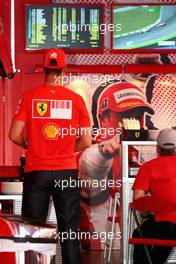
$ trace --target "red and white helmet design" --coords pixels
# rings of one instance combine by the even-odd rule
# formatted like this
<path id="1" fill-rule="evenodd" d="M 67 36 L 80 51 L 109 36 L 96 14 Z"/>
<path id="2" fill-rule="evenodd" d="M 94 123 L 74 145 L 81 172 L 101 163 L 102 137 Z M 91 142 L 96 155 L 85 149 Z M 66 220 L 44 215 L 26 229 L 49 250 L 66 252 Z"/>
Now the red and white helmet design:
<path id="1" fill-rule="evenodd" d="M 144 108 L 144 111 L 149 113 L 150 114 L 154 114 L 154 111 L 150 104 L 149 105 L 147 101 L 143 91 L 138 87 L 135 85 L 131 83 L 125 82 L 118 82 L 120 83 L 115 83 L 108 86 L 107 87 L 100 96 L 98 102 L 98 116 L 99 116 L 105 111 L 110 110 L 118 112 L 123 112 L 131 109 L 138 108 Z"/>

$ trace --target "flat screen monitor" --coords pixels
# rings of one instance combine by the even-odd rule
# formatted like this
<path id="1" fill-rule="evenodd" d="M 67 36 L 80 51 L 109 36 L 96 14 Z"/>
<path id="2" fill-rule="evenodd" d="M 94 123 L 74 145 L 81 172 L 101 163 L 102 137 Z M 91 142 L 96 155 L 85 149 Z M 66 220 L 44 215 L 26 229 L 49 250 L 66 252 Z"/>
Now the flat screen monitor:
<path id="1" fill-rule="evenodd" d="M 120 30 L 112 32 L 112 50 L 119 52 L 129 52 L 134 53 L 143 52 L 159 52 L 161 53 L 176 52 L 176 5 L 170 4 L 150 4 L 146 5 L 132 4 L 128 5 L 124 4 L 112 5 L 112 23 L 115 25 L 119 25 Z"/>
<path id="2" fill-rule="evenodd" d="M 101 32 L 101 26 L 103 19 L 103 9 L 102 5 L 76 5 L 70 4 L 46 5 L 29 4 L 25 5 L 26 13 L 26 45 L 25 50 L 38 50 L 51 48 L 55 47 L 61 48 L 71 52 L 97 52 L 102 51 L 103 47 L 103 40 Z"/>

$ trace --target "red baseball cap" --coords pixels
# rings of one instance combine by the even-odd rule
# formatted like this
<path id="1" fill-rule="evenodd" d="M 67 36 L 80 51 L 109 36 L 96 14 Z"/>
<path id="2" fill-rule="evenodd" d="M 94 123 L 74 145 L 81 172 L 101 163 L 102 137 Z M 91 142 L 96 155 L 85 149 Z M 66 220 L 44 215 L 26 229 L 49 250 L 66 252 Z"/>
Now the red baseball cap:
<path id="1" fill-rule="evenodd" d="M 66 56 L 63 50 L 57 49 L 58 48 L 54 48 L 47 50 L 45 56 L 44 62 L 44 66 L 45 68 L 54 69 L 58 69 L 62 68 L 66 66 Z"/>
<path id="2" fill-rule="evenodd" d="M 118 112 L 123 112 L 132 109 L 141 107 L 144 108 L 144 111 L 154 115 L 154 111 L 150 104 L 148 104 L 146 98 L 142 89 L 131 83 L 127 82 L 120 82 L 118 83 L 112 84 L 108 86 L 107 87 L 100 96 L 98 102 L 98 115 L 101 115 L 104 111 L 109 110 L 110 110 Z"/>

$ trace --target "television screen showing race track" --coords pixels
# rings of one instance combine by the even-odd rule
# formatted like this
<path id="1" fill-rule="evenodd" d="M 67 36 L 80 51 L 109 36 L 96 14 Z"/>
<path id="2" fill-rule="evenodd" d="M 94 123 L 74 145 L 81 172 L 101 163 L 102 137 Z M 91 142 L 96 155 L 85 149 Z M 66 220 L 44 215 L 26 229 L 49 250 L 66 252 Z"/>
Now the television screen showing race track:
<path id="1" fill-rule="evenodd" d="M 117 31 L 113 31 L 112 44 L 112 50 L 122 50 L 152 49 L 165 50 L 176 49 L 176 5 L 127 5 L 113 5 L 112 16 L 114 26 L 118 24 L 121 30 Z"/>

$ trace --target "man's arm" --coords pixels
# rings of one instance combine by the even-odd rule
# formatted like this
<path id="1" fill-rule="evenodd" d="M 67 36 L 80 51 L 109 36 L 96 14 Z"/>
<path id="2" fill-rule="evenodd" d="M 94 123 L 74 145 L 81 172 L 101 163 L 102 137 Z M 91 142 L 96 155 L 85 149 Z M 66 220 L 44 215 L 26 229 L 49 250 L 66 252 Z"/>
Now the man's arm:
<path id="1" fill-rule="evenodd" d="M 137 199 L 145 196 L 145 192 L 141 189 L 134 189 L 133 192 L 133 200 L 136 200 Z"/>
<path id="2" fill-rule="evenodd" d="M 24 128 L 26 124 L 25 122 L 20 120 L 14 119 L 12 122 L 11 127 L 9 133 L 9 137 L 12 142 L 24 148 L 27 148 L 28 147 L 28 143 L 24 136 Z"/>
<path id="3" fill-rule="evenodd" d="M 119 155 L 120 147 L 120 139 L 118 135 L 115 136 L 108 140 L 102 141 L 99 146 L 99 149 L 101 154 L 110 158 L 115 157 L 113 156 Z"/>
<path id="4" fill-rule="evenodd" d="M 133 188 L 133 200 L 135 200 L 139 198 L 143 197 L 150 191 L 151 181 L 151 172 L 152 174 L 151 168 L 148 162 L 145 163 L 141 165 L 137 174 L 134 182 L 133 185 L 132 190 Z"/>
<path id="5" fill-rule="evenodd" d="M 75 148 L 75 152 L 77 152 L 85 149 L 86 148 L 91 146 L 92 144 L 92 137 L 90 131 L 92 130 L 88 127 L 84 128 L 80 128 L 82 129 L 80 130 L 84 132 L 80 133 L 80 136 L 77 138 Z"/>
<path id="6" fill-rule="evenodd" d="M 145 196 L 145 192 L 141 189 L 134 189 L 133 192 L 133 200 L 136 200 L 137 199 Z M 141 218 L 148 218 L 148 217 L 150 214 L 150 212 L 141 212 L 140 214 Z"/>

